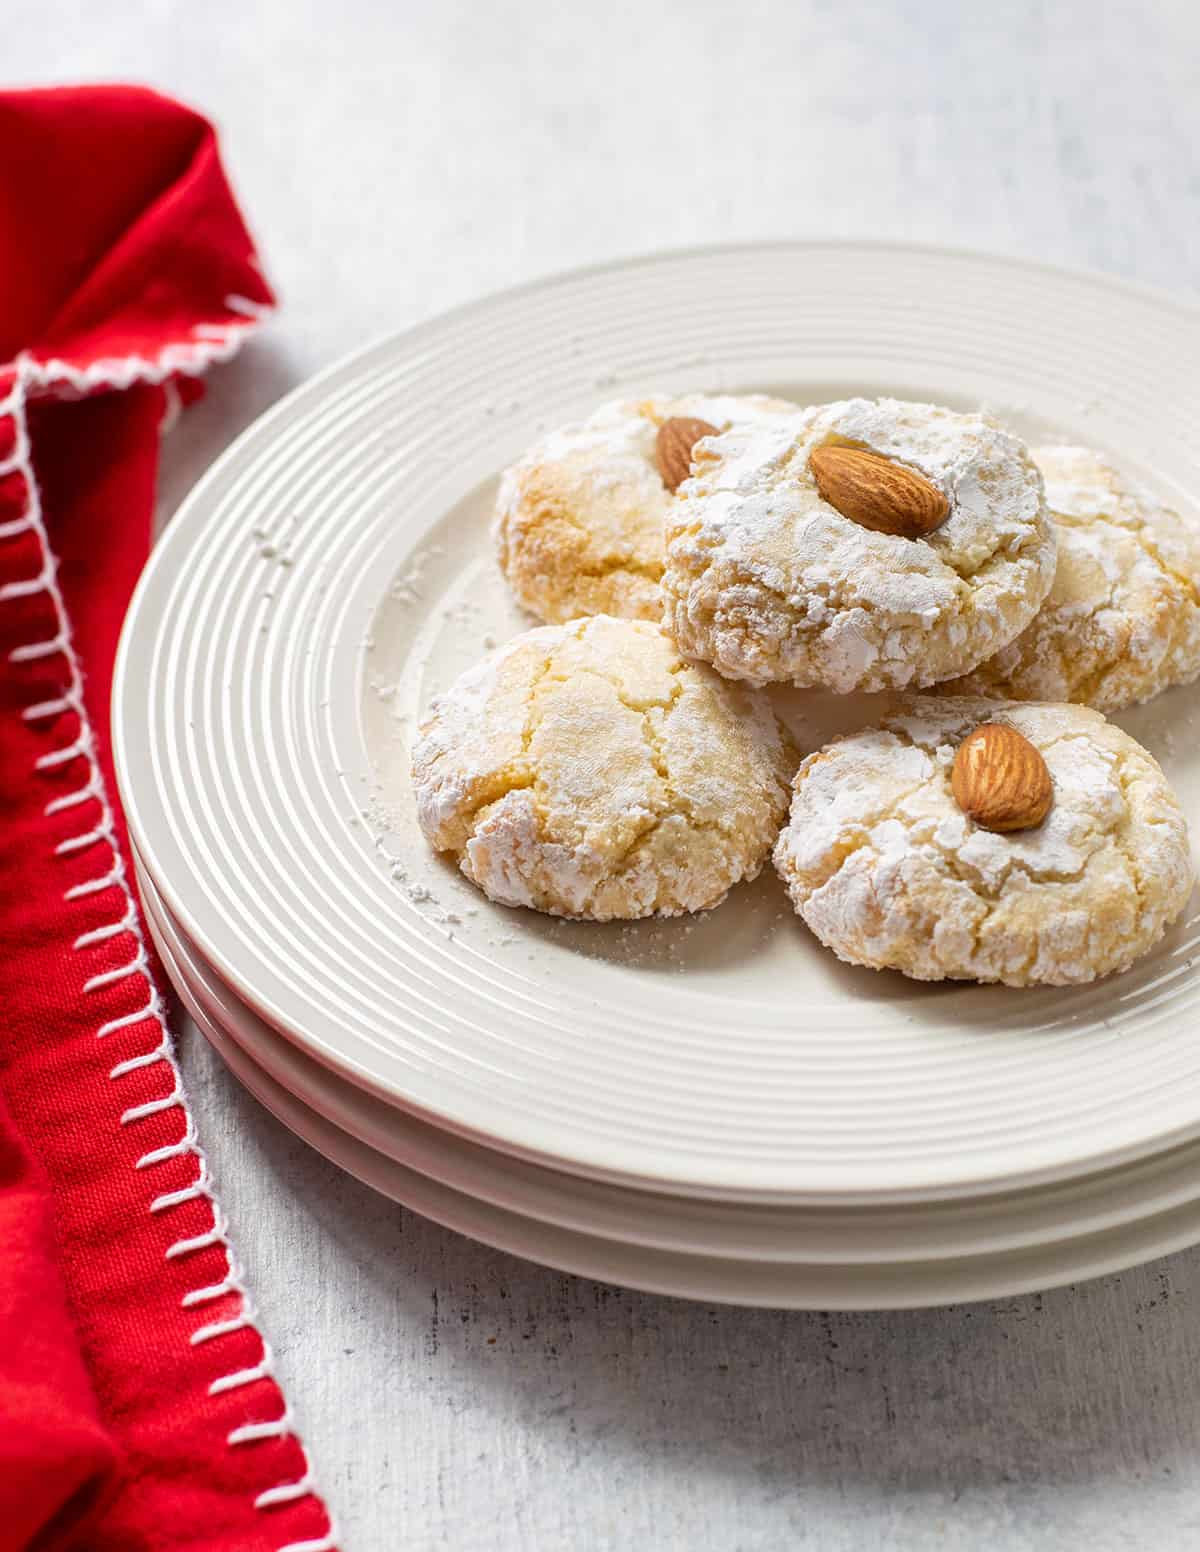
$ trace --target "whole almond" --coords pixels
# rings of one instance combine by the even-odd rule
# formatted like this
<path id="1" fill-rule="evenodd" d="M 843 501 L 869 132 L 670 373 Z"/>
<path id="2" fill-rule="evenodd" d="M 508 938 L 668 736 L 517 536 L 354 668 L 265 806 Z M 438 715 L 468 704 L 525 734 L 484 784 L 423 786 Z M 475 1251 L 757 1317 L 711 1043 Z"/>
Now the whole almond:
<path id="1" fill-rule="evenodd" d="M 815 448 L 808 460 L 821 497 L 845 516 L 871 530 L 914 539 L 924 537 L 938 528 L 949 514 L 949 503 L 944 494 L 917 472 L 882 455 L 865 449 L 832 443 Z"/>
<path id="2" fill-rule="evenodd" d="M 958 747 L 951 772 L 952 793 L 960 809 L 977 824 L 991 831 L 1006 833 L 1032 828 L 1042 823 L 1051 805 L 1054 785 L 1042 753 L 1014 727 L 999 723 L 987 723 L 975 729 Z"/>
<path id="3" fill-rule="evenodd" d="M 703 419 L 691 417 L 671 417 L 661 423 L 656 438 L 656 463 L 664 484 L 672 495 L 689 475 L 693 448 L 701 438 L 719 435 L 718 429 Z"/>

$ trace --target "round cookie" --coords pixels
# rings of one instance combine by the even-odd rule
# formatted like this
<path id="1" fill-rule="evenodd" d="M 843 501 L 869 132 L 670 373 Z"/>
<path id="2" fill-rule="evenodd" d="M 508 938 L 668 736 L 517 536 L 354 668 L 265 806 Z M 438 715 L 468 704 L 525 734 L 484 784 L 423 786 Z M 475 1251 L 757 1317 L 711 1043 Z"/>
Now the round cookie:
<path id="1" fill-rule="evenodd" d="M 971 979 L 1016 985 L 1083 983 L 1127 967 L 1158 940 L 1184 907 L 1194 879 L 1186 826 L 1180 807 L 1156 762 L 1139 744 L 1092 709 L 1072 705 L 1002 702 L 964 698 L 912 698 L 878 727 L 838 740 L 804 760 L 796 775 L 791 813 L 775 848 L 775 863 L 799 914 L 821 942 L 850 964 L 898 970 L 918 980 Z M 957 747 L 972 730 L 988 721 L 1009 724 L 1041 751 L 1053 782 L 1052 807 L 1039 827 L 1003 834 L 980 828 L 961 811 L 951 791 L 951 769 Z"/>
<path id="2" fill-rule="evenodd" d="M 1059 552 L 1054 584 L 1040 612 L 1022 634 L 966 676 L 944 687 L 952 693 L 971 693 L 1027 700 L 1057 700 L 1085 703 L 1109 712 L 1149 699 L 1171 686 L 1200 676 L 1200 534 L 1100 454 L 1083 448 L 1054 446 L 1032 450 L 1045 479 L 1047 503 L 1058 530 Z"/>
<path id="3" fill-rule="evenodd" d="M 659 585 L 663 564 L 663 520 L 675 499 L 664 483 L 656 460 L 656 441 L 660 424 L 673 417 L 702 419 L 720 430 L 794 406 L 760 396 L 690 395 L 608 403 L 582 422 L 556 430 L 538 442 L 502 476 L 492 528 L 500 565 L 520 605 L 543 621 L 558 622 L 597 613 L 659 621 L 663 610 Z"/>
<path id="4" fill-rule="evenodd" d="M 1043 501 L 1041 477 L 1022 444 L 989 417 L 904 401 L 854 399 L 750 423 L 698 444 L 691 477 L 668 514 L 663 623 L 685 654 L 711 663 L 726 676 L 759 685 L 780 681 L 844 692 L 925 686 L 967 671 L 1016 636 L 1030 622 L 1051 586 L 1056 538 Z M 856 446 L 914 470 L 949 502 L 949 515 L 933 532 L 916 539 L 866 528 L 823 499 L 809 464 L 810 453 L 831 444 Z"/>
<path id="5" fill-rule="evenodd" d="M 467 672 L 433 706 L 412 757 L 419 825 L 434 847 L 454 854 L 462 871 L 493 900 L 564 916 L 602 920 L 674 915 L 715 906 L 733 884 L 761 871 L 786 810 L 795 757 L 765 697 L 726 683 L 702 665 L 686 663 L 657 625 L 598 616 L 526 632 Z"/>

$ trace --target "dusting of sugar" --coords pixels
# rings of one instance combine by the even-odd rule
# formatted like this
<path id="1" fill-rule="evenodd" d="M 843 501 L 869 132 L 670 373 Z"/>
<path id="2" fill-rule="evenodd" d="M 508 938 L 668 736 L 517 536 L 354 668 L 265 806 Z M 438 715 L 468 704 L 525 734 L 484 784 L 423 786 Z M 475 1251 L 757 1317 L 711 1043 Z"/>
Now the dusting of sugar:
<path id="1" fill-rule="evenodd" d="M 388 590 L 388 595 L 391 599 L 405 605 L 409 605 L 421 601 L 424 597 L 422 586 L 430 561 L 439 557 L 444 553 L 444 547 L 436 545 L 429 545 L 411 559 L 408 569 L 399 577 L 394 580 Z"/>
<path id="2" fill-rule="evenodd" d="M 744 422 L 699 446 L 695 470 L 667 517 L 666 619 L 684 651 L 712 662 L 725 674 L 754 683 L 824 684 L 840 692 L 931 683 L 969 668 L 1028 623 L 1051 585 L 1055 554 L 1054 534 L 1045 511 L 1040 476 L 1021 443 L 991 419 L 903 401 L 857 399 Z M 915 469 L 946 496 L 951 510 L 944 524 L 920 541 L 865 530 L 822 500 L 807 462 L 812 449 L 832 440 L 862 446 Z"/>
<path id="3" fill-rule="evenodd" d="M 1119 710 L 1200 675 L 1200 534 L 1098 452 L 1078 447 L 1048 446 L 1032 453 L 1045 477 L 1047 501 L 1059 531 L 1059 559 L 1054 585 L 1043 607 L 1025 631 L 966 676 L 947 687 L 950 693 L 980 693 L 1025 699 L 1083 701 L 1105 711 Z"/>
<path id="4" fill-rule="evenodd" d="M 273 531 L 261 525 L 251 527 L 250 536 L 255 543 L 256 551 L 260 558 L 286 568 L 294 565 L 294 557 L 288 546 L 289 537 L 293 534 L 299 523 L 298 517 L 294 513 L 286 515 L 278 531 Z"/>
<path id="5" fill-rule="evenodd" d="M 727 687 L 707 669 L 684 663 L 657 626 L 597 616 L 527 632 L 463 674 L 448 692 L 435 699 L 412 757 L 418 824 L 435 847 L 454 853 L 464 873 L 499 903 L 600 919 L 676 913 L 714 903 L 734 881 L 757 873 L 782 816 L 791 757 L 766 699 Z"/>
<path id="6" fill-rule="evenodd" d="M 562 426 L 539 438 L 520 460 L 502 473 L 491 529 L 501 564 L 521 605 L 540 617 L 560 620 L 581 614 L 612 612 L 645 618 L 658 616 L 657 576 L 663 564 L 662 517 L 672 497 L 663 484 L 655 456 L 659 424 L 675 415 L 704 419 L 720 429 L 788 407 L 784 402 L 757 396 L 694 394 L 672 397 L 654 393 L 638 400 L 615 400 L 602 405 L 585 420 Z M 543 526 L 547 489 L 553 489 L 585 537 L 585 553 L 565 561 L 562 573 L 547 573 Z M 615 594 L 595 593 L 609 572 Z M 620 576 L 628 576 L 627 595 L 621 594 Z"/>
<path id="7" fill-rule="evenodd" d="M 822 941 L 853 963 L 899 968 L 920 979 L 964 976 L 1015 984 L 1082 982 L 1123 966 L 1157 939 L 1181 908 L 1193 885 L 1184 818 L 1158 767 L 1134 741 L 1089 708 L 951 697 L 910 703 L 873 728 L 835 742 L 800 765 L 790 817 L 776 847 L 776 864 L 801 915 Z M 973 824 L 956 806 L 948 779 L 954 752 L 967 733 L 986 720 L 1014 725 L 1043 753 L 1055 788 L 1046 821 L 1028 830 L 999 835 Z"/>

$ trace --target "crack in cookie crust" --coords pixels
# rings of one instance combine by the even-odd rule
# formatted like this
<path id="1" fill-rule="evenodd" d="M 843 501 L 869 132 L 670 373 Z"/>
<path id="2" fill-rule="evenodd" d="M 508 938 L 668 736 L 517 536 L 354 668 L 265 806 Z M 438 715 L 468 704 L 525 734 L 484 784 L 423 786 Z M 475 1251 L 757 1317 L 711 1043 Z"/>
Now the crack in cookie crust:
<path id="1" fill-rule="evenodd" d="M 775 862 L 798 912 L 820 940 L 848 963 L 894 969 L 921 980 L 972 979 L 1013 985 L 1078 983 L 1123 969 L 1155 943 L 1183 908 L 1194 881 L 1186 827 L 1177 801 L 1150 754 L 1087 707 L 948 698 L 911 699 L 875 728 L 837 741 L 803 762 L 797 774 L 790 817 L 775 848 Z M 1035 830 L 1000 836 L 977 828 L 958 810 L 949 785 L 954 751 L 967 733 L 984 721 L 1010 722 L 1039 748 L 1055 780 L 1055 801 L 1045 822 Z"/>
<path id="2" fill-rule="evenodd" d="M 758 874 L 785 814 L 795 756 L 766 699 L 721 680 L 707 668 L 685 662 L 656 625 L 599 616 L 528 632 L 467 673 L 434 704 L 413 754 L 413 775 L 420 825 L 433 846 L 454 854 L 463 872 L 495 900 L 563 915 L 606 920 L 699 910 L 718 903 L 733 883 Z"/>
<path id="3" fill-rule="evenodd" d="M 693 477 L 679 488 L 681 498 L 667 513 L 667 562 L 663 577 L 664 625 L 686 654 L 710 662 L 725 676 L 759 685 L 775 682 L 824 686 L 841 692 L 924 686 L 963 672 L 1015 637 L 1034 616 L 1054 577 L 1055 537 L 1043 503 L 1041 478 L 1021 444 L 989 418 L 893 400 L 851 400 L 755 422 L 699 444 Z M 926 539 L 910 540 L 863 528 L 822 500 L 807 461 L 814 447 L 848 440 L 921 471 L 950 501 L 950 517 Z"/>
<path id="4" fill-rule="evenodd" d="M 1020 636 L 968 675 L 944 687 L 950 692 L 1078 702 L 1110 712 L 1151 698 L 1171 686 L 1200 676 L 1200 536 L 1182 519 L 1128 479 L 1102 455 L 1080 448 L 1047 446 L 1032 453 L 1045 475 L 1048 504 L 1059 530 L 1059 559 L 1053 587 L 1039 614 Z"/>
<path id="5" fill-rule="evenodd" d="M 500 565 L 520 604 L 539 618 L 555 623 L 598 613 L 659 621 L 663 609 L 659 585 L 664 561 L 663 518 L 675 501 L 663 484 L 654 455 L 658 426 L 672 416 L 698 417 L 723 429 L 749 419 L 793 408 L 784 401 L 753 395 L 690 395 L 677 398 L 658 396 L 603 405 L 586 421 L 552 432 L 503 475 L 492 528 Z"/>

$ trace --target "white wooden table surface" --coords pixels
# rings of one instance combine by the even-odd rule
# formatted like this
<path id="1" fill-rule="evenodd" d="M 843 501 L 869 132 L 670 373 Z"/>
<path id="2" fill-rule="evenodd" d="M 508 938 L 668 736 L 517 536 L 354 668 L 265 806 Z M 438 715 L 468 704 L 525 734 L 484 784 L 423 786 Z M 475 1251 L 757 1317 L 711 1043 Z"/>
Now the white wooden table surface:
<path id="1" fill-rule="evenodd" d="M 842 0 L 593 0 L 338 0 L 149 0 L 117 7 L 76 0 L 4 0 L 2 72 L 8 84 L 136 77 L 192 100 L 221 123 L 228 162 L 285 307 L 265 339 L 219 377 L 164 448 L 163 502 L 168 511 L 231 435 L 288 387 L 351 347 L 476 295 L 561 268 L 656 247 L 769 236 L 868 235 L 958 243 L 1095 266 L 1182 290 L 1195 285 L 1200 251 L 1200 11 L 1193 0 Z M 258 1110 L 193 1033 L 183 1036 L 192 1099 L 278 1361 L 349 1552 L 652 1548 L 656 1552 L 1090 1549 L 1200 1546 L 1200 1251 L 1046 1296 L 932 1312 L 849 1316 L 743 1312 L 642 1296 L 544 1271 L 437 1229 L 343 1177 Z"/>

